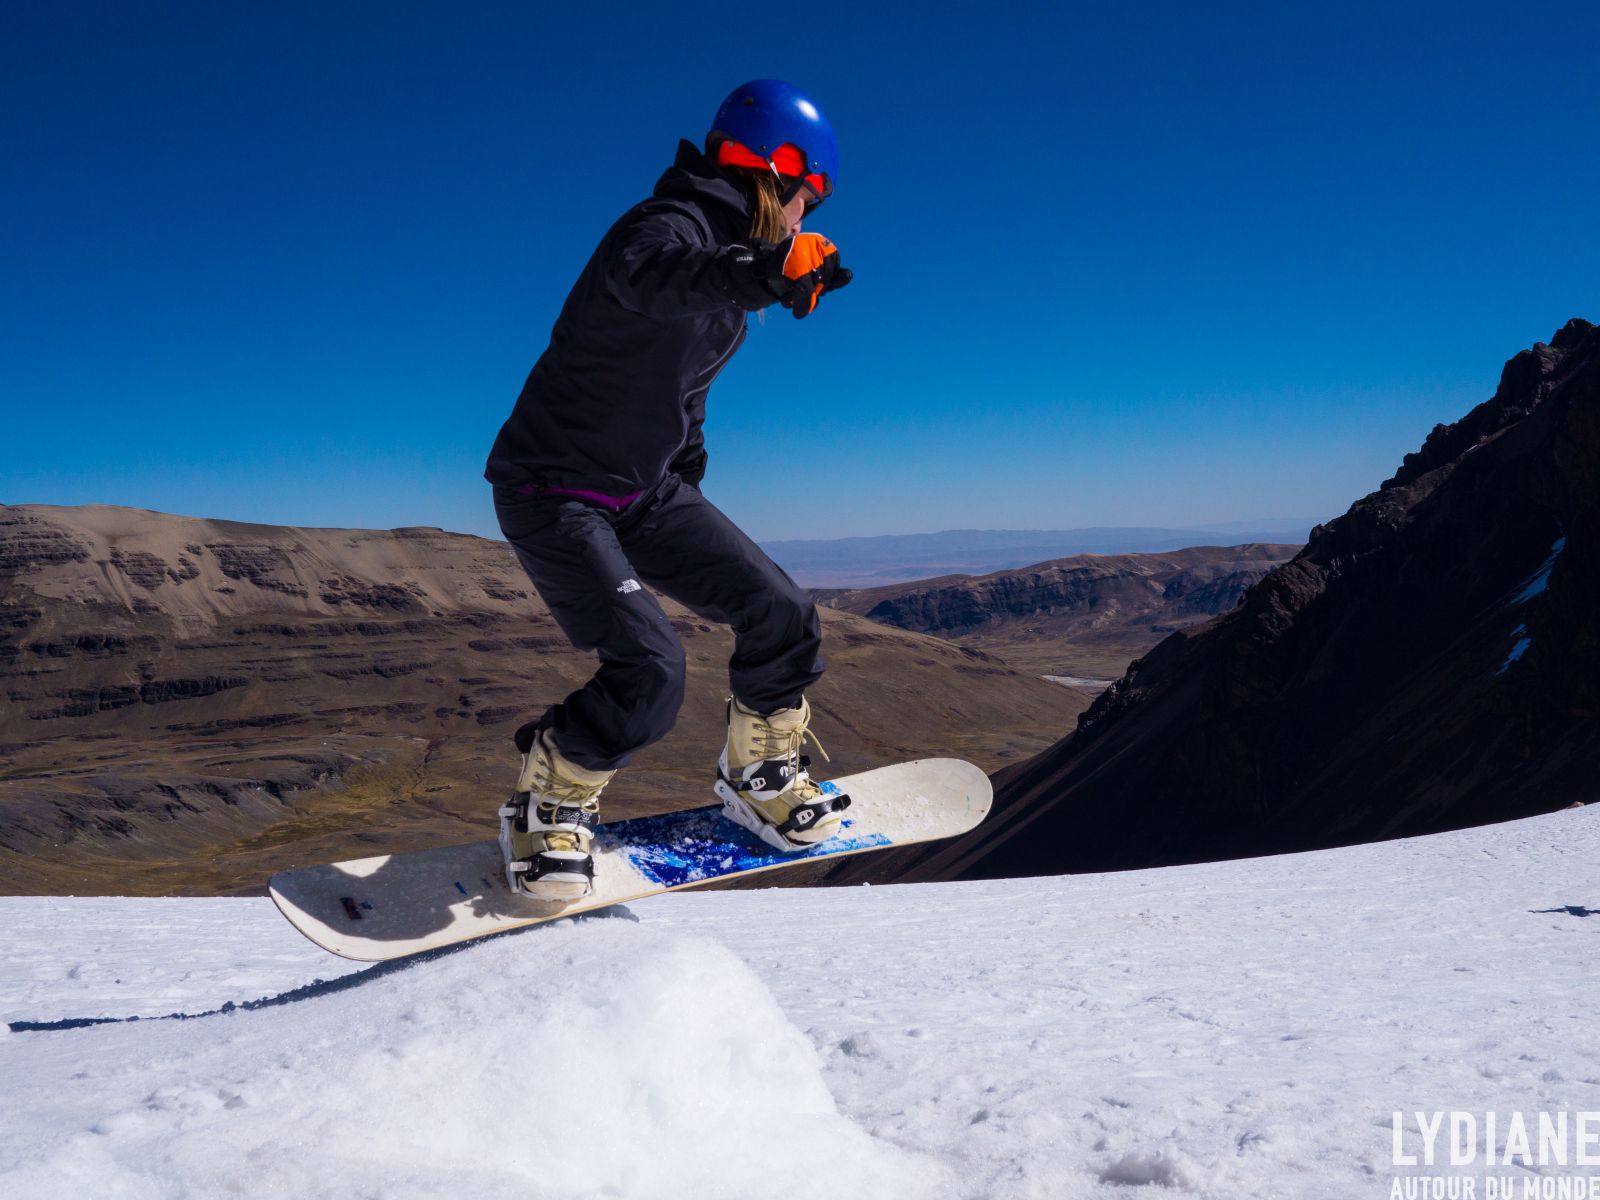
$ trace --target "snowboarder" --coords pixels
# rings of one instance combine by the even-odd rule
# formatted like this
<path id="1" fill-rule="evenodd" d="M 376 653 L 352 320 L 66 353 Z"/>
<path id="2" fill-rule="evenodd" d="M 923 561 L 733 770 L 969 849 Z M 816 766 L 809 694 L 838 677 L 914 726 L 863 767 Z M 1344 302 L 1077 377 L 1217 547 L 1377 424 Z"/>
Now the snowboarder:
<path id="1" fill-rule="evenodd" d="M 551 613 L 576 648 L 598 650 L 600 665 L 593 679 L 514 734 L 522 765 L 511 801 L 499 810 L 509 886 L 544 900 L 574 899 L 591 891 L 594 867 L 590 849 L 602 789 L 635 752 L 667 734 L 683 700 L 685 661 L 681 645 L 650 587 L 735 630 L 727 734 L 715 785 L 726 815 L 780 849 L 799 850 L 837 834 L 847 797 L 826 794 L 810 777 L 802 750 L 811 714 L 803 692 L 822 675 L 819 617 L 805 592 L 698 490 L 707 465 L 702 430 L 708 387 L 746 337 L 746 314 L 779 303 L 802 319 L 851 278 L 832 243 L 801 223 L 833 191 L 838 151 L 830 125 L 814 102 L 787 82 L 759 79 L 735 90 L 720 107 L 701 149 L 685 140 L 653 192 L 613 224 L 584 268 L 491 451 L 487 467 L 501 529 Z M 771 461 L 750 464 L 754 479 L 791 488 L 783 447 L 774 444 Z M 806 387 L 800 378 L 773 397 L 780 404 Z"/>

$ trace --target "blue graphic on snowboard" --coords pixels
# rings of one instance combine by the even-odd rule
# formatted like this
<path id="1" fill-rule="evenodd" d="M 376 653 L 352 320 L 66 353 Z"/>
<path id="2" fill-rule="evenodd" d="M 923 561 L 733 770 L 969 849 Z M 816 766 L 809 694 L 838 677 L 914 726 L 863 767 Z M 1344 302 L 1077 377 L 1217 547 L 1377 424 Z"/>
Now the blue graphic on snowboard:
<path id="1" fill-rule="evenodd" d="M 853 820 L 843 819 L 840 835 L 802 851 L 782 853 L 722 816 L 722 806 L 715 805 L 684 812 L 632 819 L 598 829 L 595 850 L 619 850 L 644 877 L 662 887 L 669 888 L 724 875 L 860 849 L 888 846 L 891 839 L 878 833 L 852 835 Z"/>

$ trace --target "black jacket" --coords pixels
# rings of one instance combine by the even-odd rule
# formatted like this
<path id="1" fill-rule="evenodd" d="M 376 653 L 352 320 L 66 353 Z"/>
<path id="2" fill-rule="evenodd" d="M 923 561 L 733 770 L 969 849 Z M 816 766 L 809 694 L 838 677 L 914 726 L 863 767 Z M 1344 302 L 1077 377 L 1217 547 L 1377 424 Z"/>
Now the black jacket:
<path id="1" fill-rule="evenodd" d="M 688 141 L 680 142 L 675 164 L 658 179 L 653 195 L 624 214 L 605 235 L 572 290 L 553 329 L 549 345 L 532 370 L 491 451 L 484 477 L 498 485 L 541 484 L 621 495 L 653 487 L 671 470 L 697 486 L 705 470 L 702 428 L 709 385 L 746 337 L 746 312 L 732 259 L 735 252 L 749 254 L 750 199 L 732 179 Z"/>

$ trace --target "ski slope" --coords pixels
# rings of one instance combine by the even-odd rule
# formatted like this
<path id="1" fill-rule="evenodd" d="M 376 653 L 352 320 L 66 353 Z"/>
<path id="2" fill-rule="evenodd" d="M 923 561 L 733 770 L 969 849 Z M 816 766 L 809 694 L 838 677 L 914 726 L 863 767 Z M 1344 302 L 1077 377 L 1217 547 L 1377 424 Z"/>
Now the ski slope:
<path id="1" fill-rule="evenodd" d="M 847 1198 L 1348 1197 L 1392 1195 L 1392 1112 L 1600 1110 L 1600 1041 L 1592 1009 L 1600 946 L 1600 806 L 1502 825 L 1337 851 L 1120 874 L 962 884 L 672 895 L 632 904 L 624 914 L 537 927 L 421 961 L 368 968 L 321 953 L 282 922 L 267 900 L 4 899 L 0 1014 L 0 1197 L 216 1197 Z M 1517 1167 L 1510 1174 L 1572 1176 L 1576 1168 Z"/>

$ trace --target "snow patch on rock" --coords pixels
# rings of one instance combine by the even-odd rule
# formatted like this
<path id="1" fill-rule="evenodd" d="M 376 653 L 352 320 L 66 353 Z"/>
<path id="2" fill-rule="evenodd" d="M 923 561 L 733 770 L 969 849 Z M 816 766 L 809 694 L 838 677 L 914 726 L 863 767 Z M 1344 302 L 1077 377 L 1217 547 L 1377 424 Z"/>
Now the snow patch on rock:
<path id="1" fill-rule="evenodd" d="M 1553 544 L 1550 555 L 1537 571 L 1524 582 L 1519 591 L 1511 600 L 1511 605 L 1520 605 L 1543 593 L 1547 589 L 1550 576 L 1556 561 L 1560 556 L 1566 545 L 1566 539 L 1563 535 Z"/>

